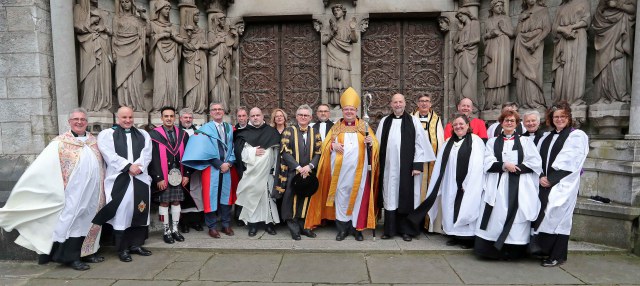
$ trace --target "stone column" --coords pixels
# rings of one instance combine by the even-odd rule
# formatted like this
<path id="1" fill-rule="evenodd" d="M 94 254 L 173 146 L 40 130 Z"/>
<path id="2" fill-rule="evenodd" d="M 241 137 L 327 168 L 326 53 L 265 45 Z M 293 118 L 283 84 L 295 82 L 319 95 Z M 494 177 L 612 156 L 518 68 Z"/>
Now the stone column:
<path id="1" fill-rule="evenodd" d="M 637 55 L 640 55 L 640 29 L 636 26 L 635 33 L 634 53 L 633 64 L 632 85 L 631 97 L 631 101 L 629 123 L 629 131 L 625 138 L 625 139 L 636 140 L 640 140 L 640 71 L 640 57 Z M 636 19 L 639 19 L 640 15 L 640 9 L 637 9 L 636 14 Z"/>
<path id="2" fill-rule="evenodd" d="M 58 123 L 58 128 L 60 133 L 64 132 L 69 129 L 67 118 L 68 113 L 74 108 L 78 106 L 77 72 L 76 70 L 75 41 L 73 19 L 73 14 L 74 0 L 61 0 L 59 1 L 51 1 L 50 6 L 53 48 L 55 80 L 55 88 Z"/>

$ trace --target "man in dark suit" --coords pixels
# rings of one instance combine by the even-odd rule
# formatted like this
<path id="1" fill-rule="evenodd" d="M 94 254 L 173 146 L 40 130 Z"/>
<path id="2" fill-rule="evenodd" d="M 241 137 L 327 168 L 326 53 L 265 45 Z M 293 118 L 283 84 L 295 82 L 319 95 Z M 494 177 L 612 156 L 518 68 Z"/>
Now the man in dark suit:
<path id="1" fill-rule="evenodd" d="M 334 123 L 329 119 L 330 115 L 330 109 L 329 105 L 325 104 L 320 104 L 316 110 L 316 116 L 318 120 L 313 126 L 316 132 L 320 134 L 323 141 L 324 141 L 326 135 L 332 127 Z"/>

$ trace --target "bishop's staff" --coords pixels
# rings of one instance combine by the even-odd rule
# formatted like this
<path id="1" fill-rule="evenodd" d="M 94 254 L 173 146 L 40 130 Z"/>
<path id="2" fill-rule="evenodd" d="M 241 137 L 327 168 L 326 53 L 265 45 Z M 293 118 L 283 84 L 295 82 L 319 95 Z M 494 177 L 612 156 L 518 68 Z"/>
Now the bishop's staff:
<path id="1" fill-rule="evenodd" d="M 362 102 L 363 106 L 363 119 L 365 123 L 365 136 L 369 136 L 369 122 L 370 118 L 368 114 L 369 108 L 371 104 L 372 100 L 372 94 L 368 92 L 363 94 Z M 371 144 L 365 144 L 365 149 L 367 157 L 367 167 L 366 184 L 369 188 L 369 192 L 374 192 L 373 188 L 371 185 L 371 178 L 372 164 L 371 166 L 372 158 L 372 149 Z M 376 226 L 375 224 L 372 230 L 373 239 L 375 242 L 376 236 Z M 378 199 L 374 197 L 374 201 L 369 200 L 366 206 L 367 210 L 370 203 L 374 203 Z M 364 194 L 363 198 L 364 197 L 370 198 L 370 193 L 368 194 Z M 377 214 L 373 214 L 377 217 Z M 376 221 L 375 217 L 373 221 Z"/>

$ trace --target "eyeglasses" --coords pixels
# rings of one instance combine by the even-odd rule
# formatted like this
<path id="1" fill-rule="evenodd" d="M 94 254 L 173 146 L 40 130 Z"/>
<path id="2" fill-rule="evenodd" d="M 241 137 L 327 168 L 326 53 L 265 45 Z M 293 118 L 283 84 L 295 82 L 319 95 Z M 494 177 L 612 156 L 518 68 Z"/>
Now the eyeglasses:
<path id="1" fill-rule="evenodd" d="M 568 117 L 569 116 L 564 116 L 564 115 L 562 116 L 553 116 L 554 121 L 555 120 L 562 119 L 567 119 Z"/>
<path id="2" fill-rule="evenodd" d="M 298 114 L 296 115 L 304 118 L 311 117 L 311 115 L 305 114 Z"/>
<path id="3" fill-rule="evenodd" d="M 430 100 L 418 100 L 418 103 L 429 103 L 432 101 Z"/>
<path id="4" fill-rule="evenodd" d="M 506 119 L 502 121 L 505 123 L 514 123 L 517 121 L 514 119 Z"/>
<path id="5" fill-rule="evenodd" d="M 78 122 L 87 122 L 87 119 L 85 118 L 70 118 L 69 121 Z"/>
<path id="6" fill-rule="evenodd" d="M 327 113 L 331 111 L 327 110 L 319 110 L 316 112 L 321 113 Z"/>

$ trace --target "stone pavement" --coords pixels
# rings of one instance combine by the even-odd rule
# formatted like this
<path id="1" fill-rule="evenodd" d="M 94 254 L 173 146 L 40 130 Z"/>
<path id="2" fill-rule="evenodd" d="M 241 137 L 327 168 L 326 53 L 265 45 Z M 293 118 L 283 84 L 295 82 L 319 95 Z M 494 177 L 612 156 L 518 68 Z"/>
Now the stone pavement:
<path id="1" fill-rule="evenodd" d="M 330 229 L 320 230 L 318 238 L 291 241 L 285 228 L 279 228 L 276 236 L 260 233 L 254 238 L 248 238 L 244 228 L 238 228 L 235 236 L 218 239 L 209 238 L 206 233 L 193 231 L 185 235 L 187 242 L 166 245 L 160 240 L 159 233 L 152 233 L 147 245 L 155 253 L 149 257 L 133 256 L 134 263 L 124 263 L 119 261 L 112 248 L 105 248 L 100 251 L 107 259 L 104 263 L 92 264 L 90 270 L 81 272 L 53 263 L 38 266 L 35 261 L 0 261 L 0 285 L 86 285 L 90 286 L 111 285 L 121 286 L 130 285 L 152 286 L 177 285 L 187 286 L 208 285 L 309 285 L 519 285 L 526 284 L 583 285 L 587 284 L 608 285 L 640 285 L 640 258 L 615 249 L 590 244 L 571 242 L 569 260 L 565 265 L 555 268 L 543 268 L 535 258 L 512 262 L 479 260 L 469 251 L 443 245 L 446 239 L 439 235 L 420 238 L 411 242 L 405 242 L 400 239 L 373 241 L 369 232 L 364 242 L 357 242 L 351 237 L 342 242 L 333 241 L 334 231 Z"/>

